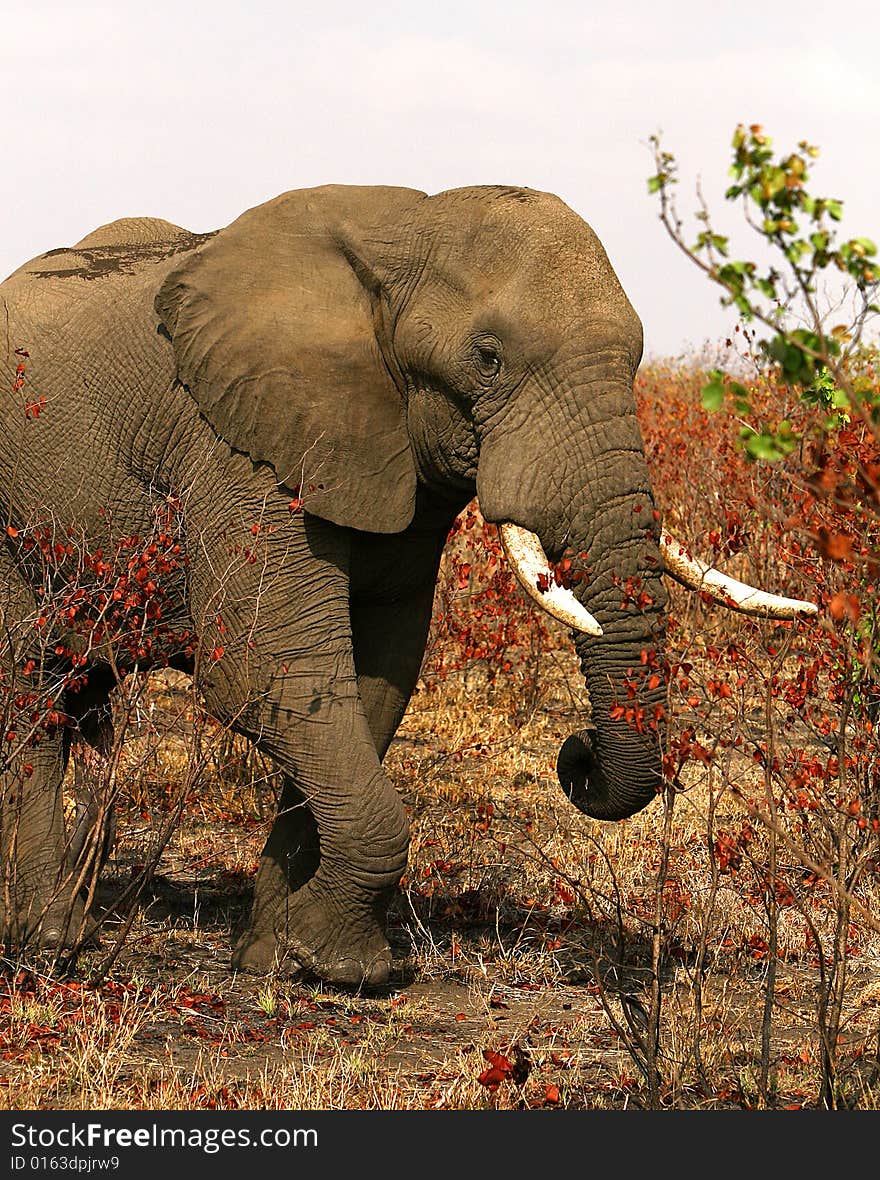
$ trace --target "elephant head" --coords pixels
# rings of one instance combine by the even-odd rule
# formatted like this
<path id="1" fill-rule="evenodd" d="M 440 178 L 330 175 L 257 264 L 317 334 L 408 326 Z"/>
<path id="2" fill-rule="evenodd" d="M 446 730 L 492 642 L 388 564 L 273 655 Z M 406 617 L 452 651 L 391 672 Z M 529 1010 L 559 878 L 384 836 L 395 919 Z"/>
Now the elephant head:
<path id="1" fill-rule="evenodd" d="M 616 820 L 640 810 L 656 795 L 661 781 L 661 737 L 665 688 L 662 673 L 665 609 L 664 569 L 742 609 L 789 615 L 810 610 L 810 605 L 764 596 L 697 563 L 661 529 L 635 411 L 632 382 L 642 354 L 642 328 L 593 230 L 557 197 L 525 189 L 481 186 L 428 196 L 408 189 L 331 187 L 288 193 L 247 213 L 198 249 L 168 275 L 155 304 L 176 352 L 178 374 L 215 430 L 233 447 L 272 467 L 279 483 L 301 499 L 306 510 L 349 529 L 392 534 L 406 529 L 424 498 L 461 506 L 476 490 L 485 518 L 500 525 L 505 545 L 528 591 L 555 610 L 538 571 L 569 552 L 585 556 L 588 574 L 561 607 L 564 621 L 581 630 L 576 642 L 592 704 L 592 727 L 565 741 L 557 764 L 562 785 L 575 804 L 591 816 Z M 638 697 L 628 710 L 627 684 Z"/>

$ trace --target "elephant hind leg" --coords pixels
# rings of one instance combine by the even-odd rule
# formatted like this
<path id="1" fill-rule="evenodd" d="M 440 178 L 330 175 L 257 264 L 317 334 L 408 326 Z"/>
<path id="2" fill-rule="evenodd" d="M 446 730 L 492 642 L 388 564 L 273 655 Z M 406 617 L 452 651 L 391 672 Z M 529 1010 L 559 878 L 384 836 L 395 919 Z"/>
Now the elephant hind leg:
<path id="1" fill-rule="evenodd" d="M 66 764 L 66 740 L 52 715 L 60 694 L 60 684 L 41 664 L 43 655 L 33 626 L 37 610 L 32 590 L 24 581 L 5 548 L 0 545 L 0 722 L 4 739 L 0 753 L 0 937 L 17 946 L 35 942 L 50 946 L 71 944 L 80 937 L 83 914 L 76 875 L 69 866 L 63 807 L 62 786 Z"/>
<path id="2" fill-rule="evenodd" d="M 286 951 L 276 933 L 279 913 L 283 913 L 289 899 L 313 877 L 319 866 L 320 846 L 317 824 L 304 796 L 290 777 L 285 776 L 277 815 L 263 850 L 254 889 L 254 899 L 249 925 L 240 938 L 233 953 L 233 967 L 237 970 L 264 973 L 282 965 Z"/>
<path id="3" fill-rule="evenodd" d="M 62 785 L 65 760 L 61 733 L 45 737 L 0 775 L 0 847 L 2 851 L 3 875 L 0 911 L 4 940 L 19 947 L 33 943 L 46 947 L 73 945 L 83 934 L 83 905 L 79 893 L 79 874 L 69 861 L 63 812 Z"/>

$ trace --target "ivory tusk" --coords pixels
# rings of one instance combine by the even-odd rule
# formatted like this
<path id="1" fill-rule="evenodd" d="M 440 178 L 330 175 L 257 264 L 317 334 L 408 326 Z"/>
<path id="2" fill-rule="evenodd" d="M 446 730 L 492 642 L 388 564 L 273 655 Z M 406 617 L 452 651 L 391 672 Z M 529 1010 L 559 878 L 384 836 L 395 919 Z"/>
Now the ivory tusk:
<path id="1" fill-rule="evenodd" d="M 660 547 L 666 572 L 689 589 L 708 593 L 715 601 L 743 613 L 785 619 L 794 619 L 817 614 L 819 608 L 810 602 L 782 597 L 759 590 L 724 574 L 703 562 L 689 555 L 686 548 L 664 531 L 661 537 Z"/>
<path id="2" fill-rule="evenodd" d="M 529 530 L 505 521 L 500 526 L 500 536 L 505 554 L 513 570 L 526 592 L 534 602 L 549 614 L 572 629 L 594 636 L 601 636 L 603 632 L 598 622 L 579 602 L 570 590 L 556 584 L 550 562 L 538 537 Z M 546 592 L 538 589 L 538 580 L 542 575 L 551 582 Z"/>

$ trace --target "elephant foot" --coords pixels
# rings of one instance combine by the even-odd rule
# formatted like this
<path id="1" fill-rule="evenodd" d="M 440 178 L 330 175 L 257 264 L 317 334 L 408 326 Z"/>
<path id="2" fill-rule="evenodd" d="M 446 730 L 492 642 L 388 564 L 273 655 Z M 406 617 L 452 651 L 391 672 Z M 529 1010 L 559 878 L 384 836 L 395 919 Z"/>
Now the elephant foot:
<path id="1" fill-rule="evenodd" d="M 291 897 L 276 915 L 272 930 L 252 929 L 246 930 L 235 948 L 232 965 L 237 969 L 264 973 L 286 967 L 292 959 L 301 968 L 331 984 L 353 989 L 382 986 L 388 981 L 392 959 L 390 947 L 371 908 L 364 906 L 350 909 L 343 917 L 339 910 L 324 903 L 306 887 Z"/>
<path id="2" fill-rule="evenodd" d="M 273 931 L 260 933 L 248 930 L 239 939 L 233 951 L 231 963 L 234 971 L 250 974 L 278 974 L 288 977 L 295 977 L 303 972 L 303 968 L 281 944 Z"/>
<path id="3" fill-rule="evenodd" d="M 301 965 L 327 982 L 352 989 L 381 986 L 388 981 L 392 959 L 390 948 L 373 908 L 363 903 L 345 908 L 329 904 L 307 886 L 295 898 L 297 904 L 288 911 L 284 925 L 277 925 L 279 940 L 295 957 Z"/>
<path id="4" fill-rule="evenodd" d="M 34 949 L 47 953 L 58 953 L 81 944 L 95 944 L 98 940 L 98 928 L 93 918 L 85 916 L 82 899 L 63 902 L 55 900 L 48 907 L 32 904 L 26 907 L 18 907 L 17 911 L 7 916 L 0 914 L 0 923 L 6 943 L 11 947 Z"/>
<path id="5" fill-rule="evenodd" d="M 380 987 L 388 982 L 392 960 L 390 948 L 384 937 L 375 944 L 363 950 L 353 952 L 348 946 L 343 950 L 325 947 L 314 948 L 304 941 L 288 936 L 287 941 L 291 952 L 302 966 L 328 983 L 355 990 Z"/>

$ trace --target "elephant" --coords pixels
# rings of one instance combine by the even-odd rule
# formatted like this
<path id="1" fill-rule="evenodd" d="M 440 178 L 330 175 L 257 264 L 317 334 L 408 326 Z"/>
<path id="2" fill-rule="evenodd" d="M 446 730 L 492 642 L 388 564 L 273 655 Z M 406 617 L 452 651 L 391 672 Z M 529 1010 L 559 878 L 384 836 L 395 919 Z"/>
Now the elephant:
<path id="1" fill-rule="evenodd" d="M 557 773 L 567 795 L 587 816 L 616 821 L 645 808 L 661 790 L 665 677 L 645 677 L 639 691 L 640 725 L 614 707 L 640 663 L 663 668 L 667 573 L 737 609 L 792 619 L 816 608 L 743 585 L 700 563 L 661 526 L 635 411 L 633 383 L 643 350 L 641 325 L 593 229 L 557 196 L 527 188 L 485 185 L 428 194 L 404 187 L 328 186 L 285 192 L 215 232 L 194 233 L 157 218 L 123 218 L 25 264 L 0 286 L 11 396 L 0 401 L 0 488 L 6 529 L 1 548 L 4 636 L 0 668 L 8 687 L 24 666 L 54 711 L 54 721 L 3 765 L 4 937 L 63 945 L 81 908 L 61 806 L 61 785 L 70 737 L 106 742 L 109 694 L 122 676 L 163 664 L 190 672 L 211 714 L 254 742 L 281 774 L 281 799 L 257 869 L 250 919 L 233 952 L 233 968 L 266 973 L 286 962 L 341 987 L 379 986 L 392 964 L 384 917 L 408 858 L 408 815 L 382 764 L 420 673 L 442 549 L 454 518 L 475 495 L 528 593 L 571 628 L 591 704 L 591 723 L 562 744 Z M 107 586 L 108 553 L 128 553 L 125 538 L 154 538 L 130 562 L 90 614 L 77 600 L 39 628 L 47 581 L 64 590 L 71 560 L 95 592 Z M 557 573 L 564 555 L 581 555 L 588 576 L 570 586 Z M 105 625 L 116 594 L 129 604 L 130 635 Z"/>

